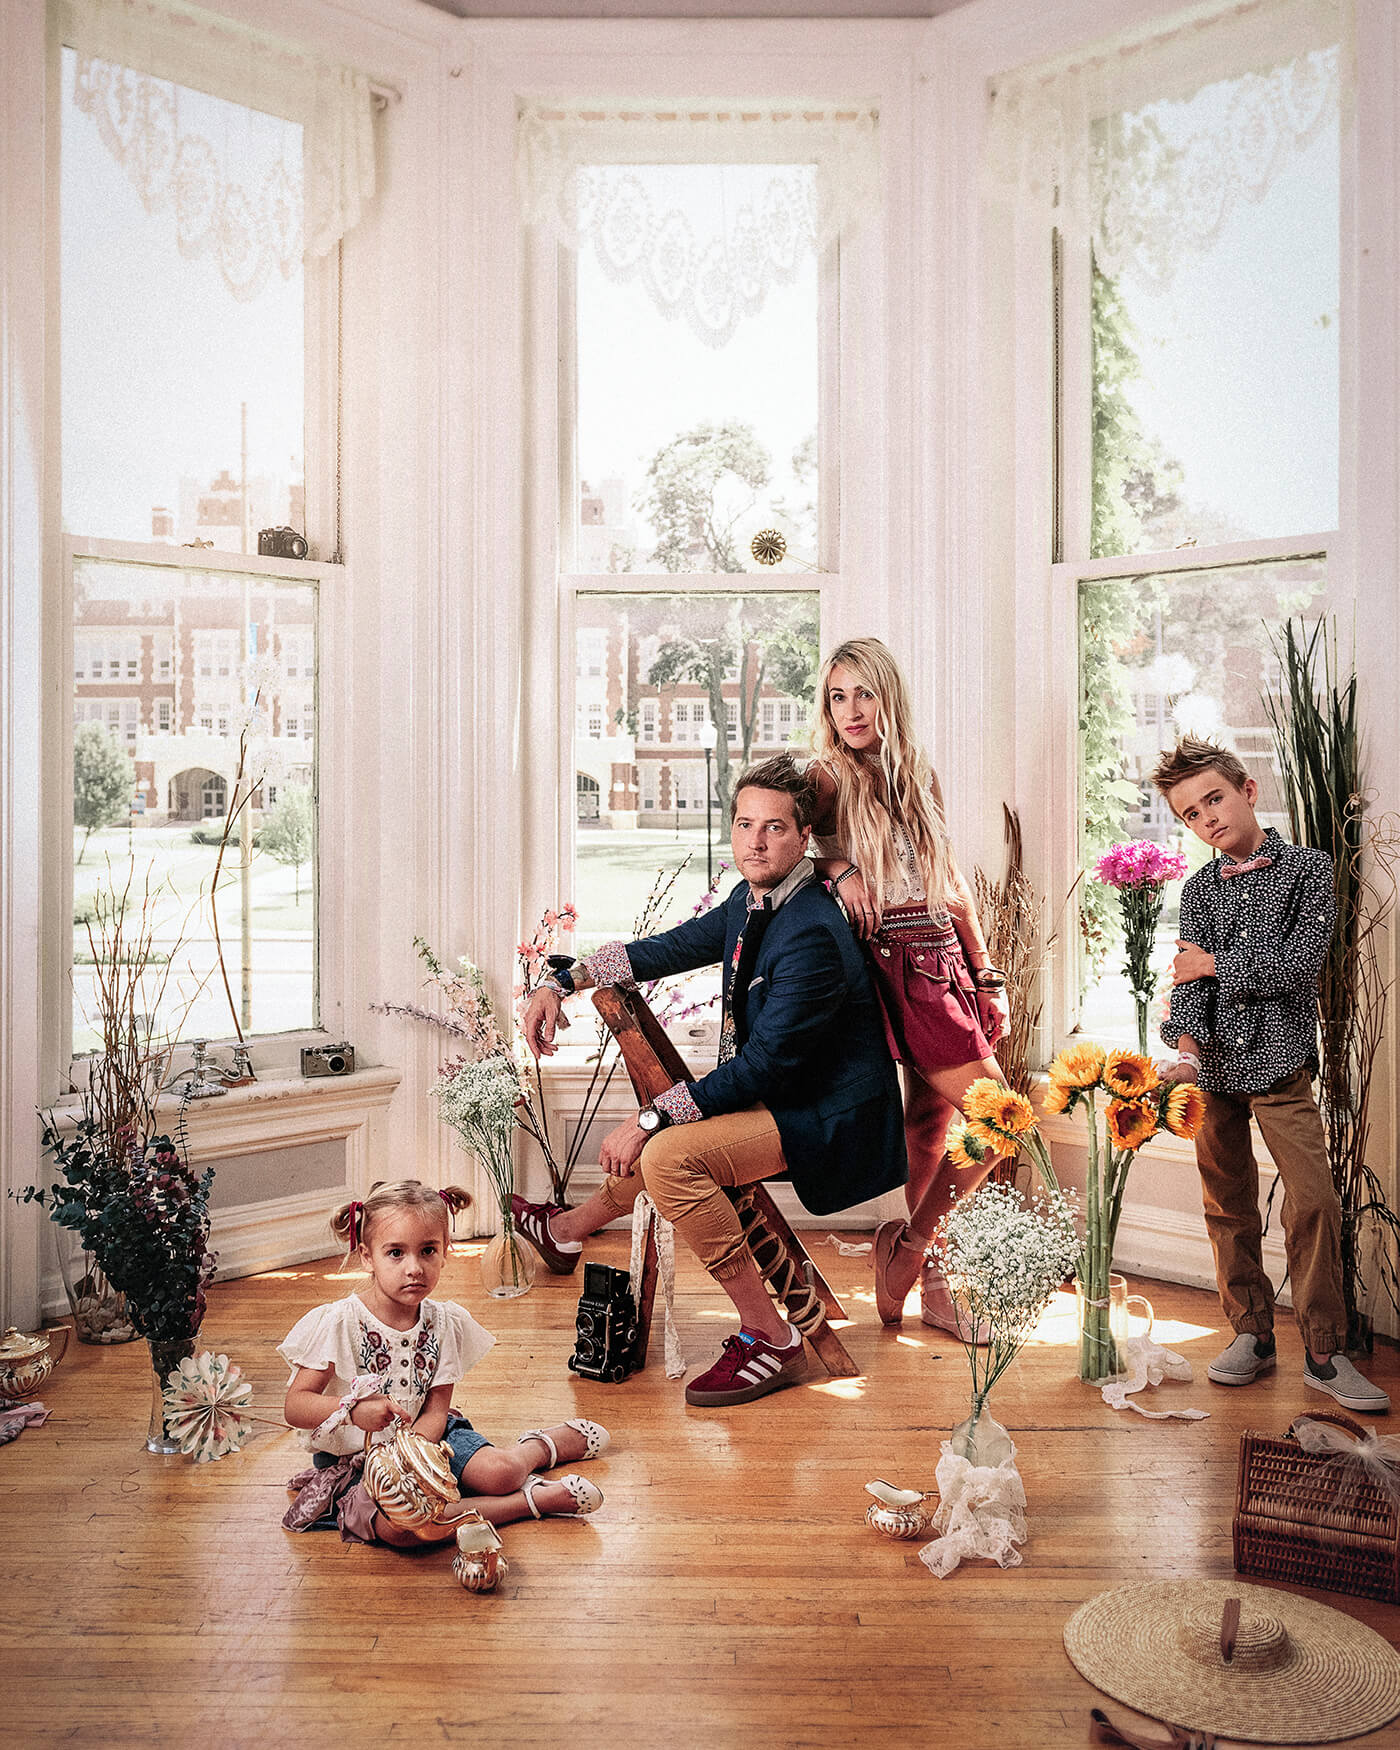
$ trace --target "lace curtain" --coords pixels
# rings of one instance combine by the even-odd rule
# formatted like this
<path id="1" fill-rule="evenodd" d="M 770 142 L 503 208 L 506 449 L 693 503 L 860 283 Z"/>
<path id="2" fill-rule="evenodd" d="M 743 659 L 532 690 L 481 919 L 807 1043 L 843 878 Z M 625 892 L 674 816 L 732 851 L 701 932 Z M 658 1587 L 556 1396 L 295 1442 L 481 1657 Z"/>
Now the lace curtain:
<path id="1" fill-rule="evenodd" d="M 1284 165 L 1338 117 L 1346 52 L 1344 0 L 1238 0 L 1227 7 L 1196 8 L 1173 28 L 1099 44 L 1068 62 L 1017 71 L 998 80 L 992 97 L 986 159 L 990 187 L 1068 235 L 1091 241 L 1098 267 L 1110 277 L 1128 268 L 1149 285 L 1166 286 L 1185 251 L 1208 249 L 1237 204 L 1260 199 Z"/>
<path id="2" fill-rule="evenodd" d="M 62 16 L 63 41 L 76 51 L 74 102 L 93 119 L 105 145 L 127 172 L 147 211 L 172 210 L 179 249 L 187 256 L 212 255 L 231 293 L 242 301 L 254 297 L 275 271 L 286 278 L 304 255 L 326 255 L 358 221 L 375 188 L 373 97 L 366 77 L 202 11 L 151 0 L 65 0 Z"/>
<path id="3" fill-rule="evenodd" d="M 761 309 L 771 285 L 791 282 L 805 258 L 820 252 L 874 208 L 879 192 L 877 116 L 873 109 L 777 109 L 770 105 L 648 108 L 526 106 L 519 115 L 517 159 L 521 201 L 527 222 L 547 225 L 570 249 L 592 248 L 605 271 L 619 282 L 640 282 L 664 316 L 685 319 L 702 342 L 719 348 L 731 337 L 739 321 Z M 678 167 L 701 167 L 706 173 L 682 196 Z"/>

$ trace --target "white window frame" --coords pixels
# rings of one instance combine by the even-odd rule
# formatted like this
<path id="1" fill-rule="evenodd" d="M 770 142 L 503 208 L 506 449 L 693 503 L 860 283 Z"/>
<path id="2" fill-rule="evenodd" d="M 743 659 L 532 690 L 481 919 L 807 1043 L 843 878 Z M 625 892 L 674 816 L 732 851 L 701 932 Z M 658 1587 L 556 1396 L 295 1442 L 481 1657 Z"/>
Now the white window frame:
<path id="1" fill-rule="evenodd" d="M 597 593 L 650 595 L 803 593 L 817 595 L 820 648 L 843 635 L 883 630 L 888 598 L 883 588 L 870 589 L 870 575 L 882 575 L 884 475 L 875 447 L 861 441 L 863 425 L 883 403 L 887 381 L 871 364 L 879 357 L 884 329 L 884 227 L 877 213 L 826 252 L 818 271 L 818 425 L 819 513 L 817 571 L 588 574 L 570 570 L 579 488 L 573 449 L 576 397 L 573 384 L 574 258 L 538 229 L 526 236 L 527 354 L 531 361 L 526 444 L 534 464 L 527 480 L 526 519 L 535 561 L 529 584 L 527 651 L 556 650 L 552 679 L 557 695 L 558 736 L 550 764 L 555 778 L 533 832 L 527 804 L 524 916 L 575 890 L 572 786 L 562 777 L 573 769 L 579 597 Z M 638 55 L 631 73 L 653 92 L 676 79 L 674 66 Z M 882 103 L 882 126 L 898 125 L 899 103 Z M 736 55 L 733 70 L 748 91 L 753 71 Z M 843 423 L 841 408 L 854 410 Z"/>
<path id="2" fill-rule="evenodd" d="M 346 843 L 346 826 L 341 804 L 349 774 L 345 748 L 316 742 L 311 775 L 315 816 L 316 906 L 313 925 L 312 1023 L 288 1032 L 250 1035 L 259 1074 L 292 1074 L 299 1066 L 299 1047 L 324 1039 L 325 989 L 344 978 L 343 932 L 327 922 L 343 913 L 342 874 L 334 859 L 321 860 L 321 846 Z M 347 661 L 346 641 L 338 629 L 337 606 L 343 599 L 348 579 L 347 568 L 327 562 L 285 560 L 207 550 L 188 556 L 166 543 L 140 543 L 66 536 L 62 542 L 63 673 L 71 671 L 73 655 L 73 567 L 76 560 L 96 559 L 178 571 L 193 570 L 228 577 L 250 576 L 297 582 L 316 588 L 321 666 Z M 67 739 L 55 767 L 62 775 L 51 816 L 55 848 L 54 864 L 61 872 L 61 915 L 71 919 L 73 894 L 72 836 L 72 715 L 69 711 Z M 62 1062 L 73 1061 L 71 979 L 72 927 L 60 933 L 59 965 L 51 989 L 61 1006 L 56 1019 Z M 195 717 L 216 715 L 215 707 L 195 705 Z M 210 1043 L 226 1047 L 236 1036 L 230 1032 Z M 322 693 L 319 676 L 315 683 L 315 701 Z M 84 703 L 82 694 L 74 694 L 75 703 Z"/>
<path id="3" fill-rule="evenodd" d="M 1049 849 L 1051 867 L 1059 874 L 1054 893 L 1067 893 L 1082 865 L 1078 826 L 1083 817 L 1083 763 L 1080 756 L 1078 631 L 1080 584 L 1205 571 L 1293 560 L 1320 559 L 1326 563 L 1328 583 L 1317 604 L 1321 612 L 1337 614 L 1339 628 L 1351 624 L 1348 574 L 1333 567 L 1342 545 L 1338 530 L 1323 533 L 1054 564 L 1050 568 L 1053 646 L 1059 658 L 1053 665 L 1052 696 L 1057 731 L 1049 742 L 1053 794 L 1074 799 L 1052 828 Z M 1056 993 L 1053 1013 L 1054 1045 L 1046 1041 L 1047 1054 L 1080 1028 L 1079 991 L 1085 953 L 1076 914 L 1067 916 L 1054 962 Z"/>
<path id="4" fill-rule="evenodd" d="M 1044 678 L 1038 702 L 1030 689 L 1021 694 L 1027 733 L 1018 736 L 1018 779 L 1026 841 L 1044 845 L 1047 910 L 1053 919 L 1080 873 L 1079 831 L 1082 791 L 1079 727 L 1078 590 L 1080 583 L 1314 557 L 1328 562 L 1324 609 L 1349 626 L 1357 589 L 1351 544 L 1344 528 L 1198 547 L 1089 559 L 1092 503 L 1092 437 L 1091 262 L 1088 244 L 1059 238 L 1048 225 L 1040 235 L 1018 225 L 1013 245 L 1001 245 L 1013 288 L 1002 312 L 1014 321 L 1018 338 L 1008 369 L 1015 369 L 1016 442 L 1002 462 L 1041 490 L 1017 494 L 1016 543 L 1019 572 L 1043 578 L 1043 593 L 1025 591 L 1023 648 L 1038 646 L 1053 653 L 1035 669 Z M 1060 913 L 1059 942 L 1047 965 L 1040 1048 L 1045 1061 L 1077 1029 L 1083 951 L 1075 902 Z M 1348 505 L 1348 445 L 1343 440 L 1350 408 L 1349 373 L 1354 367 L 1354 269 L 1347 237 L 1355 205 L 1354 158 L 1343 141 L 1340 172 L 1339 503 Z M 1064 557 L 1050 556 L 1056 528 Z M 1052 799 L 1073 797 L 1072 808 Z"/>

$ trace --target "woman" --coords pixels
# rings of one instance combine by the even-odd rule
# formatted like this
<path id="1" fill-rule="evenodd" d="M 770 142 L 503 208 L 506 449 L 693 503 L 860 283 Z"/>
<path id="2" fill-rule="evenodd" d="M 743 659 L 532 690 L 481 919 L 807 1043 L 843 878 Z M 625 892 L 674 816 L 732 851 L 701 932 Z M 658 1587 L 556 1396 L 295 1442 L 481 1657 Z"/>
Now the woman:
<path id="1" fill-rule="evenodd" d="M 884 1324 L 899 1325 L 906 1296 L 923 1269 L 923 1321 L 958 1333 L 958 1313 L 942 1272 L 924 1257 L 930 1238 L 956 1195 L 975 1189 L 986 1171 L 955 1170 L 943 1151 L 948 1128 L 970 1084 L 981 1076 L 1004 1080 L 992 1048 L 1005 1029 L 1004 974 L 991 965 L 970 889 L 959 871 L 945 829 L 941 793 L 930 763 L 915 739 L 907 686 L 889 650 L 878 639 L 843 642 L 826 661 L 818 686 L 818 716 L 813 738 L 820 803 L 813 841 L 819 873 L 832 883 L 866 949 L 892 1052 L 904 1068 L 909 1220 L 880 1223 L 874 1241 L 877 1309 Z"/>

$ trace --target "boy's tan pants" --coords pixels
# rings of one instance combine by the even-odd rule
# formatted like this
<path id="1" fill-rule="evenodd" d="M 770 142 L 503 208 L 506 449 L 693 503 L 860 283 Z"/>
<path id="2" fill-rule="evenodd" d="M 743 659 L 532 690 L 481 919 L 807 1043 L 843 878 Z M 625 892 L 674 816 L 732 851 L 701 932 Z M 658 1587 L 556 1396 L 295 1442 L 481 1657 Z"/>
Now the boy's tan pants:
<path id="1" fill-rule="evenodd" d="M 770 1111 L 761 1104 L 747 1110 L 665 1128 L 646 1142 L 636 1171 L 628 1176 L 606 1175 L 600 1188 L 604 1201 L 619 1215 L 628 1214 L 643 1188 L 649 1193 L 662 1216 L 671 1222 L 716 1281 L 735 1276 L 749 1259 L 743 1229 L 724 1188 L 744 1186 L 788 1171 L 778 1129 Z"/>
<path id="2" fill-rule="evenodd" d="M 1340 1205 L 1328 1164 L 1324 1134 L 1308 1071 L 1304 1069 L 1257 1094 L 1206 1093 L 1206 1115 L 1195 1144 L 1202 1184 L 1205 1218 L 1214 1251 L 1219 1292 L 1225 1314 L 1236 1333 L 1271 1334 L 1275 1295 L 1262 1261 L 1258 1171 L 1251 1145 L 1249 1124 L 1252 1111 L 1278 1171 L 1284 1190 L 1282 1220 L 1295 1316 L 1305 1343 L 1315 1354 L 1330 1354 L 1345 1347 L 1346 1325 L 1340 1265 Z"/>

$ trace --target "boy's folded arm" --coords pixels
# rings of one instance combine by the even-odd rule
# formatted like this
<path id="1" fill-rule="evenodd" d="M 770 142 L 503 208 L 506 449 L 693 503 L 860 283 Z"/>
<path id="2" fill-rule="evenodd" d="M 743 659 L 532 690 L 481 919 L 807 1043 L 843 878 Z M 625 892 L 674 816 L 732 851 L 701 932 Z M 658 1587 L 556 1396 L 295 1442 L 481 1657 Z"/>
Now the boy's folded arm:
<path id="1" fill-rule="evenodd" d="M 1302 878 L 1292 915 L 1281 934 L 1272 940 L 1216 951 L 1216 975 L 1222 999 L 1227 1003 L 1283 997 L 1314 989 L 1334 934 L 1336 903 L 1330 860 L 1320 857 L 1312 859 Z"/>
<path id="2" fill-rule="evenodd" d="M 1168 1047 L 1179 1048 L 1183 1036 L 1188 1036 L 1200 1045 L 1214 1037 L 1212 1014 L 1214 1007 L 1212 982 L 1207 979 L 1198 979 L 1174 987 L 1171 993 L 1169 1012 L 1160 1029 L 1160 1037 Z"/>
<path id="3" fill-rule="evenodd" d="M 1171 992 L 1168 1016 L 1159 1030 L 1164 1044 L 1177 1048 L 1184 1033 L 1200 1044 L 1212 1038 L 1215 986 L 1208 977 L 1175 985 Z M 1206 951 L 1210 951 L 1211 934 L 1207 920 L 1189 881 L 1181 893 L 1179 935 L 1181 941 L 1192 943 Z"/>

